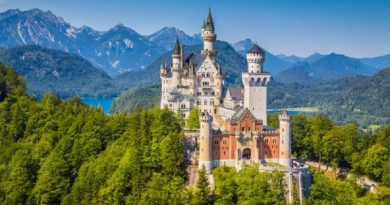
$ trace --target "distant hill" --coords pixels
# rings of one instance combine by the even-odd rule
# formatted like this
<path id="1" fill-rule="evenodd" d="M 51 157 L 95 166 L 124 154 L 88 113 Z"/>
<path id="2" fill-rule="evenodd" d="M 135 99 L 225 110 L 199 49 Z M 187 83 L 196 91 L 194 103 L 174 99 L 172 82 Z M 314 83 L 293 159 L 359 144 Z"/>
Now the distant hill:
<path id="1" fill-rule="evenodd" d="M 378 70 L 363 63 L 357 59 L 352 58 L 342 55 L 333 53 L 328 55 L 323 56 L 317 60 L 310 63 L 305 61 L 306 62 L 298 62 L 291 66 L 281 73 L 274 78 L 279 82 L 290 83 L 311 84 L 320 83 L 325 81 L 336 80 L 344 77 L 358 75 L 371 75 Z"/>
<path id="2" fill-rule="evenodd" d="M 62 97 L 78 96 L 91 97 L 106 97 L 119 94 L 122 91 L 116 87 L 111 77 L 101 70 L 95 67 L 89 62 L 78 55 L 66 53 L 61 51 L 34 46 L 22 46 L 7 50 L 3 49 L 0 53 L 0 61 L 14 68 L 19 74 L 25 78 L 28 90 L 31 95 L 42 96 L 43 93 L 48 92 L 59 94 Z"/>
<path id="3" fill-rule="evenodd" d="M 274 78 L 277 81 L 285 84 L 289 84 L 298 83 L 304 85 L 316 84 L 318 83 L 323 82 L 323 80 L 313 77 L 314 73 L 312 66 L 307 62 L 306 61 L 300 62 L 302 61 L 298 61 L 287 69 L 282 72 Z"/>
<path id="4" fill-rule="evenodd" d="M 315 53 L 303 59 L 304 61 L 308 61 L 306 62 L 312 63 L 324 57 L 325 56 L 327 55 L 319 54 L 320 53 Z"/>
<path id="5" fill-rule="evenodd" d="M 177 28 L 173 27 L 165 27 L 160 30 L 150 35 L 146 36 L 147 39 L 157 45 L 165 48 L 168 50 L 172 50 L 174 45 L 177 37 L 183 45 L 199 45 L 203 44 L 203 41 L 199 35 L 196 35 L 190 36 L 185 33 L 181 30 Z"/>
<path id="6" fill-rule="evenodd" d="M 288 62 L 283 60 L 272 54 L 266 50 L 265 51 L 265 61 L 264 66 L 265 70 L 270 72 L 274 75 L 277 75 L 283 71 L 289 66 L 292 64 Z M 253 41 L 249 39 L 246 39 L 233 44 L 233 48 L 244 57 L 246 58 L 246 55 L 249 50 L 253 45 Z"/>
<path id="7" fill-rule="evenodd" d="M 382 69 L 390 66 L 390 53 L 389 55 L 385 55 L 377 57 L 369 58 L 363 58 L 359 59 L 359 60 L 368 65 L 372 67 L 377 68 L 377 72 L 378 71 Z"/>
<path id="8" fill-rule="evenodd" d="M 306 86 L 297 84 L 284 85 L 273 81 L 270 86 L 268 103 L 270 107 L 276 108 L 310 106 L 319 106 L 326 113 L 336 120 L 342 122 L 356 122 L 362 126 L 373 124 L 386 124 L 390 123 L 390 67 L 379 72 L 372 76 L 353 76 L 345 77 L 340 79 L 319 84 Z"/>
<path id="9" fill-rule="evenodd" d="M 300 61 L 303 61 L 304 59 L 304 58 L 293 55 L 288 56 L 283 54 L 279 54 L 275 56 L 283 60 L 292 64 L 296 63 Z"/>
<path id="10" fill-rule="evenodd" d="M 146 108 L 150 108 L 156 105 L 159 105 L 160 100 L 161 96 L 161 86 L 159 85 L 154 85 L 156 86 L 139 87 L 130 89 L 123 93 L 113 101 L 110 112 L 113 113 L 130 113 L 134 111 L 137 107 Z"/>

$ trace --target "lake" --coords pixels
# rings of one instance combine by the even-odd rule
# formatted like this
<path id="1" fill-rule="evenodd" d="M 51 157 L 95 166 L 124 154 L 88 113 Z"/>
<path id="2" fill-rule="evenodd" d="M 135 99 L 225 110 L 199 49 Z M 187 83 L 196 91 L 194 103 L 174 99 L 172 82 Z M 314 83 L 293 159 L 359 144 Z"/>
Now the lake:
<path id="1" fill-rule="evenodd" d="M 102 107 L 104 112 L 108 115 L 114 98 L 101 99 L 99 98 L 81 98 L 82 102 L 89 106 L 96 107 Z M 304 109 L 292 108 L 287 108 L 288 111 L 290 115 L 303 114 L 312 115 L 317 113 L 320 111 L 311 108 L 307 109 L 303 108 Z M 269 114 L 277 114 L 281 113 L 283 109 L 268 109 L 267 112 Z"/>
<path id="2" fill-rule="evenodd" d="M 81 101 L 85 104 L 92 107 L 102 107 L 104 112 L 104 113 L 109 114 L 110 109 L 114 98 L 101 99 L 97 98 L 81 98 Z"/>

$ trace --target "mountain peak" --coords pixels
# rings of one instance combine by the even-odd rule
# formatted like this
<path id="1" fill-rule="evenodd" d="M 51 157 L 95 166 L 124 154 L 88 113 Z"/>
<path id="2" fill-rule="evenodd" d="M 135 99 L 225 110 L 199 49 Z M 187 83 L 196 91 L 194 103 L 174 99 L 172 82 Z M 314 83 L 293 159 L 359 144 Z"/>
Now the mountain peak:
<path id="1" fill-rule="evenodd" d="M 185 45 L 193 45 L 200 44 L 203 42 L 196 36 L 190 36 L 188 35 L 183 31 L 175 27 L 163 27 L 163 28 L 152 34 L 146 37 L 148 40 L 160 46 L 164 47 L 168 50 L 171 50 L 173 47 L 177 37 L 178 37 L 181 42 Z"/>

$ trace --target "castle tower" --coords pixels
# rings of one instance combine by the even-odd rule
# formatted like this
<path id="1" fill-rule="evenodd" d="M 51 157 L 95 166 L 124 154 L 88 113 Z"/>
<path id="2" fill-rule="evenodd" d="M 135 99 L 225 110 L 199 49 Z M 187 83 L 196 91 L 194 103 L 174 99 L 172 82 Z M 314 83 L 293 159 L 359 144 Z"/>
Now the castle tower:
<path id="1" fill-rule="evenodd" d="M 176 41 L 175 47 L 172 54 L 172 86 L 173 88 L 177 88 L 181 83 L 181 76 L 182 58 L 182 48 L 180 44 L 178 38 Z"/>
<path id="2" fill-rule="evenodd" d="M 280 143 L 279 156 L 279 163 L 287 167 L 291 167 L 291 141 L 290 122 L 290 116 L 289 116 L 287 111 L 285 109 L 279 116 L 279 121 L 280 125 L 279 130 L 280 136 L 280 140 L 279 145 Z"/>
<path id="3" fill-rule="evenodd" d="M 263 65 L 265 58 L 264 51 L 255 43 L 252 48 L 248 51 L 247 56 L 248 68 L 248 72 L 242 74 L 242 78 L 244 86 L 244 108 L 248 108 L 256 118 L 262 120 L 264 125 L 267 125 L 267 115 L 266 111 L 267 107 L 267 84 L 269 81 L 271 76 L 270 73 L 263 71 Z"/>
<path id="4" fill-rule="evenodd" d="M 206 112 L 202 113 L 202 115 L 200 118 L 200 126 L 199 147 L 199 166 L 200 170 L 204 165 L 206 169 L 209 173 L 210 173 L 212 169 L 212 117 L 208 114 L 207 110 Z"/>
<path id="5" fill-rule="evenodd" d="M 165 62 L 162 62 L 160 69 L 161 88 L 161 96 L 160 107 L 163 108 L 166 106 L 167 102 L 167 98 L 168 86 L 169 86 L 167 82 L 166 84 L 167 75 L 168 73 L 166 67 Z"/>
<path id="6" fill-rule="evenodd" d="M 223 83 L 224 84 L 222 69 L 220 65 L 218 63 L 217 66 L 218 71 L 215 76 L 215 79 L 214 77 L 216 87 L 215 90 L 215 94 L 217 98 L 218 99 L 219 99 L 217 103 L 216 101 L 216 105 L 218 105 L 221 103 L 219 102 L 222 98 Z"/>
<path id="7" fill-rule="evenodd" d="M 213 57 L 215 53 L 214 48 L 214 43 L 217 37 L 215 33 L 214 24 L 211 13 L 211 9 L 209 9 L 208 17 L 207 17 L 206 21 L 205 21 L 201 31 L 201 35 L 203 39 L 204 43 L 204 47 L 202 53 L 206 55 L 211 55 L 209 56 Z"/>

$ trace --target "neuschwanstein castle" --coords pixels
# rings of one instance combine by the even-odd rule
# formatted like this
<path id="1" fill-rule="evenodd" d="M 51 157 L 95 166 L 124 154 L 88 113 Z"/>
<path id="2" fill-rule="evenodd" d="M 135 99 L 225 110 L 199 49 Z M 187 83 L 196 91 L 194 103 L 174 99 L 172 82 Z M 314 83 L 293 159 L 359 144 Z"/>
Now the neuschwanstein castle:
<path id="1" fill-rule="evenodd" d="M 242 73 L 243 89 L 237 88 L 227 88 L 224 93 L 224 78 L 221 66 L 216 61 L 216 52 L 214 46 L 217 37 L 210 10 L 208 16 L 201 30 L 204 46 L 201 54 L 195 53 L 184 55 L 183 48 L 177 39 L 172 55 L 172 65 L 162 64 L 160 71 L 162 85 L 161 96 L 161 107 L 170 109 L 181 114 L 183 118 L 187 118 L 192 108 L 198 107 L 202 113 L 200 120 L 200 130 L 198 134 L 199 154 L 198 162 L 199 168 L 204 166 L 210 173 L 214 167 L 223 165 L 240 168 L 243 163 L 258 163 L 261 170 L 277 170 L 285 172 L 285 176 L 289 186 L 290 193 L 287 202 L 292 200 L 291 194 L 293 179 L 298 180 L 301 188 L 300 196 L 303 197 L 303 188 L 308 186 L 303 179 L 302 175 L 309 176 L 306 167 L 292 166 L 291 153 L 291 142 L 290 117 L 286 110 L 279 115 L 279 128 L 274 128 L 267 126 L 267 85 L 272 75 L 264 70 L 265 52 L 255 43 L 246 56 L 248 64 L 247 72 Z M 267 164 L 278 164 L 277 168 L 268 166 Z"/>

